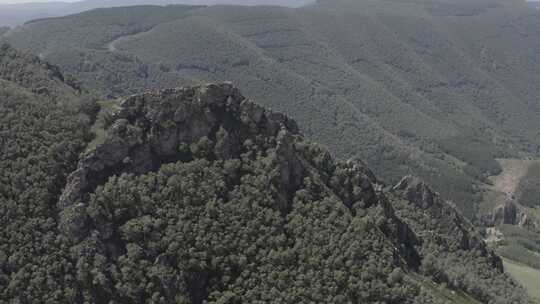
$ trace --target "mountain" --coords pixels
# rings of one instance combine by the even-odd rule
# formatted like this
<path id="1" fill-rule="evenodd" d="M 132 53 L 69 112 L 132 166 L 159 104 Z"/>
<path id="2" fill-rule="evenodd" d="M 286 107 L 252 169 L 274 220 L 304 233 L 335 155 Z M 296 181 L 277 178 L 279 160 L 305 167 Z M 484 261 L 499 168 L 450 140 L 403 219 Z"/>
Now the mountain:
<path id="1" fill-rule="evenodd" d="M 285 115 L 265 109 L 246 98 L 232 84 L 224 83 L 150 91 L 102 104 L 99 114 L 94 101 L 58 68 L 4 44 L 0 48 L 0 223 L 0 300 L 12 303 L 272 303 L 530 303 L 521 287 L 504 274 L 501 259 L 488 248 L 470 222 L 422 181 L 409 175 L 393 187 L 385 187 L 360 160 L 336 161 L 326 149 L 303 138 L 295 121 Z"/>
<path id="2" fill-rule="evenodd" d="M 101 0 L 86 0 L 75 2 L 60 2 L 10 4 L 0 4 L 0 26 L 14 26 L 21 25 L 31 20 L 38 19 L 64 16 L 98 8 L 144 5 L 159 5 L 163 6 L 173 4 L 204 5 L 229 4 L 240 5 L 272 5 L 292 7 L 302 6 L 312 2 L 311 0 L 115 0 L 111 1 Z"/>
<path id="3" fill-rule="evenodd" d="M 55 264 L 63 258 L 55 259 L 60 245 L 57 241 L 56 220 L 58 216 L 56 204 L 68 174 L 75 169 L 78 157 L 92 137 L 89 127 L 97 109 L 93 99 L 67 81 L 57 68 L 41 61 L 35 56 L 20 52 L 4 44 L 0 44 L 0 224 L 3 228 L 0 232 L 0 302 L 6 302 L 12 298 L 6 294 L 10 290 L 21 290 L 41 285 L 37 281 L 24 287 L 19 286 L 18 278 L 27 281 L 31 278 L 39 280 L 55 275 L 55 270 L 61 269 L 63 265 Z M 49 288 L 60 290 L 62 286 L 50 281 Z M 29 295 L 26 300 L 38 299 Z M 51 272 L 44 272 L 47 266 Z"/>
<path id="4" fill-rule="evenodd" d="M 65 17 L 34 21 L 6 33 L 3 38 L 16 46 L 31 51 L 59 66 L 67 73 L 80 79 L 84 86 L 109 99 L 151 89 L 224 80 L 230 80 L 262 104 L 285 113 L 297 120 L 303 133 L 326 146 L 338 158 L 358 157 L 365 160 L 383 180 L 394 184 L 404 175 L 412 173 L 430 182 L 446 199 L 450 199 L 470 218 L 476 218 L 486 177 L 502 171 L 495 158 L 534 156 L 540 147 L 538 89 L 538 49 L 540 41 L 537 30 L 540 14 L 521 1 L 476 0 L 472 1 L 383 1 L 321 0 L 316 4 L 300 8 L 225 6 L 200 7 L 182 6 L 163 7 L 153 6 L 101 9 Z"/>

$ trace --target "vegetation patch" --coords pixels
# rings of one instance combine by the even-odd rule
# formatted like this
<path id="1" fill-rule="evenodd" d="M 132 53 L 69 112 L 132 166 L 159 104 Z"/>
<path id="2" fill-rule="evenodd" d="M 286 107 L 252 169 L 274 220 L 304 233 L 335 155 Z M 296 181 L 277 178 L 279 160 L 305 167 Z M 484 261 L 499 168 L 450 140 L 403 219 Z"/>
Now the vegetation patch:
<path id="1" fill-rule="evenodd" d="M 508 259 L 504 259 L 505 270 L 512 276 L 525 287 L 530 294 L 535 298 L 536 303 L 540 303 L 540 283 L 538 278 L 540 278 L 540 270 L 536 269 Z"/>
<path id="2" fill-rule="evenodd" d="M 521 205 L 529 207 L 540 207 L 540 163 L 536 163 L 529 166 L 524 176 L 520 180 L 515 193 L 517 200 Z"/>
<path id="3" fill-rule="evenodd" d="M 504 239 L 500 244 L 498 251 L 501 255 L 509 259 L 536 269 L 540 269 L 540 233 L 535 233 L 515 226 L 503 225 L 498 229 L 504 234 Z"/>
<path id="4" fill-rule="evenodd" d="M 516 156 L 523 150 L 533 152 L 536 148 L 539 109 L 531 108 L 540 92 L 533 84 L 539 76 L 530 65 L 537 61 L 524 50 L 537 48 L 531 41 L 540 41 L 534 37 L 535 18 L 517 18 L 527 35 L 513 35 L 504 24 L 514 24 L 513 15 L 531 16 L 527 5 L 499 6 L 497 1 L 373 1 L 323 1 L 301 8 L 216 6 L 212 7 L 171 6 L 167 7 L 148 6 L 102 9 L 64 17 L 34 21 L 5 38 L 12 43 L 40 55 L 81 80 L 83 86 L 100 94 L 102 99 L 115 98 L 152 89 L 195 84 L 219 80 L 232 81 L 252 98 L 271 108 L 287 113 L 297 120 L 304 134 L 328 147 L 335 156 L 342 159 L 357 157 L 363 159 L 388 183 L 395 183 L 404 175 L 412 173 L 430 181 L 440 193 L 457 204 L 471 219 L 477 211 L 480 193 L 474 188 L 488 176 L 501 171 L 494 158 Z M 431 7 L 441 15 L 460 15 L 460 23 L 453 23 L 452 18 L 426 18 L 426 7 Z M 510 51 L 505 48 L 509 45 L 529 46 Z M 508 59 L 509 53 L 522 59 Z"/>

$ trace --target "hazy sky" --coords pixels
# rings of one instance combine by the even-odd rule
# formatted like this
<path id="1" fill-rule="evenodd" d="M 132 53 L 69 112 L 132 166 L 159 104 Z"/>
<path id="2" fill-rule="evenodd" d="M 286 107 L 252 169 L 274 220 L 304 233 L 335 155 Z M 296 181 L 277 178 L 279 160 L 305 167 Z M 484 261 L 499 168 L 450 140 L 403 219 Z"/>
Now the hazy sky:
<path id="1" fill-rule="evenodd" d="M 0 4 L 9 4 L 24 3 L 28 3 L 45 2 L 56 2 L 52 0 L 0 0 Z M 65 2 L 76 2 L 79 0 L 60 0 L 58 1 Z"/>

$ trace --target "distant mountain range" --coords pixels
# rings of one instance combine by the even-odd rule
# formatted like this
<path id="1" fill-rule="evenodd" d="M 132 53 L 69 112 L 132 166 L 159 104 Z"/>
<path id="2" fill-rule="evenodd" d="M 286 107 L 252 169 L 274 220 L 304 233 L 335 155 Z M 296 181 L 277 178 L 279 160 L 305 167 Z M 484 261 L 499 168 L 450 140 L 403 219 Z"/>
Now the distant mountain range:
<path id="1" fill-rule="evenodd" d="M 97 8 L 143 5 L 158 5 L 160 6 L 174 4 L 199 5 L 221 5 L 225 4 L 244 5 L 269 5 L 293 7 L 298 7 L 314 1 L 312 0 L 114 0 L 110 1 L 104 0 L 87 0 L 73 3 L 65 2 L 33 3 L 15 4 L 0 4 L 0 26 L 14 26 L 23 24 L 28 21 L 36 19 L 63 16 Z"/>

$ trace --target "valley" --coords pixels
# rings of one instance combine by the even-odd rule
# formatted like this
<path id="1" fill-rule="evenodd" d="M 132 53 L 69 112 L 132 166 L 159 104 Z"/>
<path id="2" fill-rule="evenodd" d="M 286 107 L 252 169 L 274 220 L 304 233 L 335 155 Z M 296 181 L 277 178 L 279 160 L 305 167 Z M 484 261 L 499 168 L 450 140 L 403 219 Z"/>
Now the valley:
<path id="1" fill-rule="evenodd" d="M 505 270 L 509 273 L 520 282 L 535 299 L 536 303 L 540 303 L 540 280 L 539 282 L 540 274 L 540 270 L 531 267 L 509 260 L 504 259 Z"/>
<path id="2" fill-rule="evenodd" d="M 501 174 L 489 178 L 490 184 L 486 186 L 481 211 L 491 215 L 497 207 L 512 204 L 519 210 L 514 215 L 514 219 L 509 218 L 500 220 L 488 229 L 486 242 L 497 248 L 498 253 L 505 257 L 504 261 L 505 271 L 512 275 L 515 279 L 525 286 L 531 295 L 540 301 L 540 279 L 540 247 L 537 243 L 540 239 L 540 231 L 537 224 L 540 220 L 540 208 L 522 205 L 523 197 L 530 195 L 520 189 L 530 173 L 540 162 L 539 160 L 527 159 L 499 159 L 502 169 Z M 526 225 L 528 221 L 536 224 Z M 524 216 L 529 220 L 523 220 Z"/>
<path id="3" fill-rule="evenodd" d="M 518 200 L 517 195 L 519 184 L 526 175 L 528 171 L 532 166 L 540 164 L 540 160 L 524 159 L 497 159 L 502 169 L 501 174 L 489 177 L 489 181 L 490 185 L 487 185 L 482 204 L 480 208 L 482 213 L 491 211 L 496 207 L 503 204 L 508 200 Z"/>

